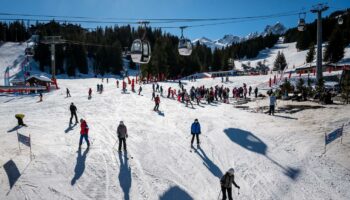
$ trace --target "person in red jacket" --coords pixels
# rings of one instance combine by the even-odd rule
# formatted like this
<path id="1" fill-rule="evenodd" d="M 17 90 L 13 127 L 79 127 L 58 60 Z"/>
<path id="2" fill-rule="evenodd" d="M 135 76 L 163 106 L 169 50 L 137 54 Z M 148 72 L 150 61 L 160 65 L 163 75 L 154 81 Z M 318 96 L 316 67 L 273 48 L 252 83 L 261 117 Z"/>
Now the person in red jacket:
<path id="1" fill-rule="evenodd" d="M 154 111 L 159 111 L 160 98 L 158 94 L 157 97 L 156 95 L 154 102 L 155 100 L 155 104 Z"/>
<path id="2" fill-rule="evenodd" d="M 81 127 L 80 135 L 79 148 L 80 150 L 82 143 L 82 142 L 84 138 L 86 142 L 89 149 L 90 143 L 88 137 L 89 128 L 86 121 L 84 119 L 80 119 Z"/>

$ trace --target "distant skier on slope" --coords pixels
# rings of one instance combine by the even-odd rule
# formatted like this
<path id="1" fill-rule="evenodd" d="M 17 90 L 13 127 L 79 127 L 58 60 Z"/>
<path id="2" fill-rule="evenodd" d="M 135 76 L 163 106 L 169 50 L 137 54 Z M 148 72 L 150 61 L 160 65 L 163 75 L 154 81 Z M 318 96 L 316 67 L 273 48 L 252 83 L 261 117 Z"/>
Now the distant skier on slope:
<path id="1" fill-rule="evenodd" d="M 154 112 L 155 111 L 159 111 L 160 98 L 159 95 L 157 95 L 154 100 L 155 102 Z"/>
<path id="2" fill-rule="evenodd" d="M 252 88 L 253 87 L 249 86 L 249 96 L 251 96 Z"/>
<path id="3" fill-rule="evenodd" d="M 43 100 L 43 95 L 41 91 L 39 94 L 39 102 L 42 102 Z"/>
<path id="4" fill-rule="evenodd" d="M 117 88 L 119 88 L 119 80 L 117 80 L 116 83 Z"/>
<path id="5" fill-rule="evenodd" d="M 198 119 L 195 119 L 191 126 L 191 132 L 192 136 L 191 143 L 191 147 L 193 147 L 194 138 L 196 137 L 197 142 L 197 146 L 201 145 L 200 144 L 199 138 L 199 134 L 201 134 L 201 127 L 199 121 L 198 123 Z"/>
<path id="6" fill-rule="evenodd" d="M 254 90 L 255 98 L 259 97 L 258 96 L 258 90 L 257 86 Z"/>
<path id="7" fill-rule="evenodd" d="M 125 94 L 126 92 L 126 83 L 123 79 L 122 85 L 122 89 Z"/>
<path id="8" fill-rule="evenodd" d="M 87 147 L 89 148 L 90 144 L 88 137 L 89 128 L 86 121 L 84 119 L 80 119 L 81 127 L 79 145 L 79 149 L 81 149 L 81 147 L 83 139 L 85 139 L 86 143 L 87 143 Z"/>
<path id="9" fill-rule="evenodd" d="M 140 86 L 138 91 L 138 95 L 141 95 L 142 89 L 142 87 Z"/>
<path id="10" fill-rule="evenodd" d="M 118 151 L 121 152 L 122 145 L 124 148 L 125 153 L 127 150 L 126 142 L 126 138 L 128 138 L 127 129 L 128 128 L 124 125 L 123 121 L 120 121 L 120 123 L 117 129 L 117 133 L 119 142 Z"/>
<path id="11" fill-rule="evenodd" d="M 26 126 L 28 125 L 24 124 L 23 119 L 25 116 L 24 114 L 16 114 L 15 117 L 16 118 L 18 122 L 18 126 Z"/>
<path id="12" fill-rule="evenodd" d="M 72 124 L 73 115 L 75 117 L 75 121 L 76 125 L 78 122 L 77 113 L 76 115 L 77 109 L 73 102 L 72 102 L 70 106 L 71 117 L 70 118 L 70 124 Z"/>
<path id="13" fill-rule="evenodd" d="M 92 93 L 92 89 L 90 87 L 88 93 L 88 98 L 91 99 L 92 95 L 91 97 Z"/>
<path id="14" fill-rule="evenodd" d="M 222 200 L 226 200 L 228 195 L 228 198 L 229 200 L 233 200 L 232 195 L 232 183 L 236 188 L 240 189 L 240 186 L 237 185 L 234 179 L 234 169 L 232 168 L 230 168 L 220 180 L 221 188 L 223 196 Z M 226 190 L 227 192 L 227 197 L 226 194 Z"/>
<path id="15" fill-rule="evenodd" d="M 269 115 L 272 115 L 270 114 L 274 115 L 275 109 L 275 107 L 277 103 L 276 96 L 275 97 L 274 93 L 271 93 L 269 100 L 270 103 L 269 106 L 270 104 L 269 109 Z"/>
<path id="16" fill-rule="evenodd" d="M 69 97 L 71 97 L 70 92 L 70 91 L 67 87 L 66 89 L 66 95 L 67 99 Z"/>

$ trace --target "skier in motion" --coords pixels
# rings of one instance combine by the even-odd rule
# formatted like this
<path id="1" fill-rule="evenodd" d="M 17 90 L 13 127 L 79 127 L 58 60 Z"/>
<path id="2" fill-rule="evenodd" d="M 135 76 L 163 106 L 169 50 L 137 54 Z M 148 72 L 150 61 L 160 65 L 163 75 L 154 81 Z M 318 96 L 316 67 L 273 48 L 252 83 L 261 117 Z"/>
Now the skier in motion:
<path id="1" fill-rule="evenodd" d="M 87 148 L 89 148 L 90 144 L 88 137 L 89 128 L 86 121 L 84 119 L 80 119 L 81 127 L 79 145 L 79 149 L 81 149 L 81 147 L 83 139 L 85 139 L 85 140 L 87 144 Z"/>
<path id="2" fill-rule="evenodd" d="M 221 188 L 222 194 L 223 192 L 223 196 L 222 200 L 226 200 L 228 195 L 228 199 L 230 200 L 233 200 L 232 195 L 232 183 L 236 188 L 240 189 L 240 186 L 237 185 L 234 179 L 234 169 L 232 168 L 230 168 L 220 180 Z M 226 194 L 226 190 L 227 192 L 227 197 Z"/>
<path id="3" fill-rule="evenodd" d="M 70 91 L 67 87 L 66 89 L 66 98 L 71 97 L 70 92 Z"/>
<path id="4" fill-rule="evenodd" d="M 199 124 L 198 119 L 195 119 L 191 126 L 191 132 L 192 136 L 191 143 L 191 147 L 193 147 L 194 138 L 196 137 L 197 142 L 197 146 L 201 145 L 200 144 L 199 138 L 199 134 L 201 134 L 201 130 L 200 123 Z"/>
<path id="5" fill-rule="evenodd" d="M 118 140 L 119 140 L 118 152 L 121 152 L 122 145 L 124 148 L 125 153 L 127 150 L 126 142 L 126 138 L 128 137 L 127 131 L 127 127 L 124 125 L 123 121 L 120 121 L 120 123 L 117 129 Z"/>

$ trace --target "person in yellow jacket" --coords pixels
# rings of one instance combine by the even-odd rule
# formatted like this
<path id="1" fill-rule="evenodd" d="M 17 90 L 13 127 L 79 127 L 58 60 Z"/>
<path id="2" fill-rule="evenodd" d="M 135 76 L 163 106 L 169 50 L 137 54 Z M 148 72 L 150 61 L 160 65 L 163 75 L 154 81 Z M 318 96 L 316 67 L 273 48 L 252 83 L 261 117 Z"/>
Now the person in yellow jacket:
<path id="1" fill-rule="evenodd" d="M 26 126 L 28 125 L 24 124 L 23 119 L 25 116 L 24 114 L 16 114 L 15 117 L 18 121 L 18 126 Z"/>

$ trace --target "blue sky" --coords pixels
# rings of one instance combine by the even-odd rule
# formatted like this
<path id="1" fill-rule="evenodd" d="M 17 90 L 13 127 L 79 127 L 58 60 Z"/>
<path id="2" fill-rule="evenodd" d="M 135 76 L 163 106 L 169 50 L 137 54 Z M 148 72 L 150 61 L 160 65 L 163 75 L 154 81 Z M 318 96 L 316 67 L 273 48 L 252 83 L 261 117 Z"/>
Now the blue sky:
<path id="1" fill-rule="evenodd" d="M 326 15 L 333 11 L 346 8 L 350 8 L 350 0 L 335 0 L 329 1 L 305 0 L 54 0 L 1 0 L 0 12 L 5 13 L 35 14 L 52 15 L 79 16 L 98 18 L 162 18 L 207 18 L 238 17 L 264 15 L 293 11 L 297 12 L 303 9 L 307 11 L 315 4 L 322 2 L 327 2 L 330 8 L 325 14 Z M 204 36 L 213 39 L 217 39 L 226 34 L 232 34 L 240 36 L 244 36 L 251 32 L 261 32 L 267 24 L 273 24 L 278 21 L 289 27 L 297 26 L 298 16 L 289 16 L 270 19 L 212 26 L 190 28 L 185 30 L 185 35 L 191 39 L 198 38 Z M 179 23 L 175 24 L 152 24 L 152 26 L 170 26 L 189 25 L 186 23 Z M 307 23 L 315 20 L 315 14 L 308 13 L 306 17 Z M 166 31 L 179 35 L 181 30 L 175 29 L 166 29 Z M 81 24 L 85 27 L 95 27 L 97 24 Z"/>

